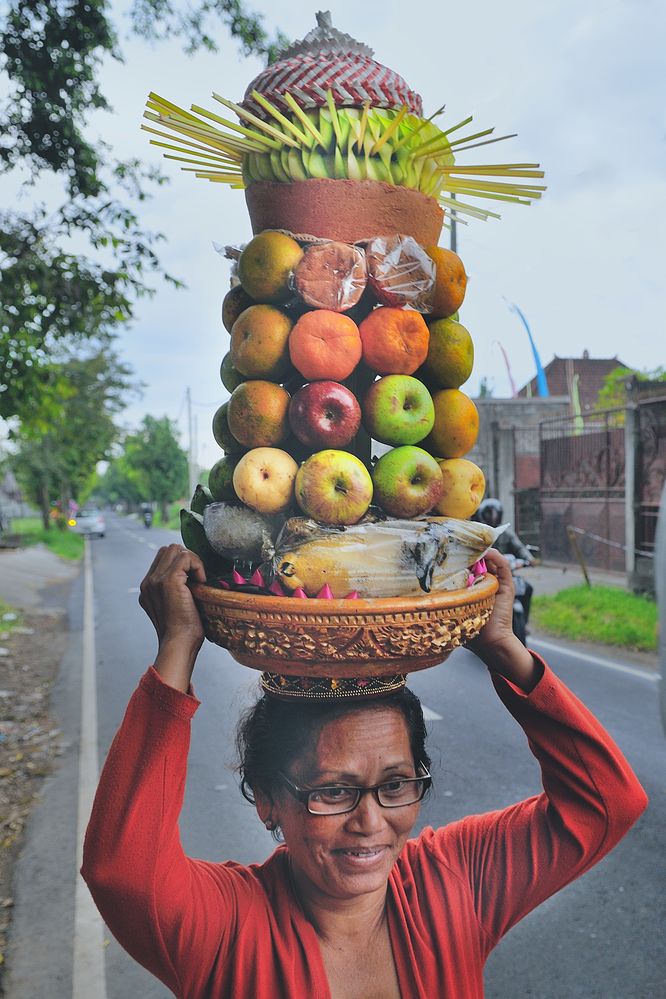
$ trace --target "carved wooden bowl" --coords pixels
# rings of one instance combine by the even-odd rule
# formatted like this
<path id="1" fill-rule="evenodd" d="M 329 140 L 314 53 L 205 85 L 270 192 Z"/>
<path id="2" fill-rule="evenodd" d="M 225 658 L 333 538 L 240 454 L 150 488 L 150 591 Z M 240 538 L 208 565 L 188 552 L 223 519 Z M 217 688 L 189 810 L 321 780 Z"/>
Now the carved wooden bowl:
<path id="1" fill-rule="evenodd" d="M 472 587 L 416 597 L 372 599 L 304 599 L 258 595 L 195 584 L 192 589 L 209 640 L 227 649 L 237 662 L 257 670 L 302 676 L 353 677 L 417 671 L 439 664 L 457 647 L 476 636 L 491 614 L 498 585 L 495 576 L 487 575 Z"/>

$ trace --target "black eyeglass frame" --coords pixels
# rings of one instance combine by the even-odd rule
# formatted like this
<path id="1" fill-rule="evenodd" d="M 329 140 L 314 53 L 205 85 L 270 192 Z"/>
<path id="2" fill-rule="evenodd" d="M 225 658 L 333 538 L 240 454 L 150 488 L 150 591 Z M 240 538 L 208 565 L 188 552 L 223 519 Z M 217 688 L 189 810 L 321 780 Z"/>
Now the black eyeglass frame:
<path id="1" fill-rule="evenodd" d="M 341 785 L 325 785 L 314 787 L 301 787 L 295 784 L 283 773 L 278 771 L 279 775 L 290 794 L 305 806 L 309 814 L 329 816 L 347 814 L 355 810 L 364 794 L 373 793 L 380 807 L 390 809 L 404 807 L 421 802 L 431 787 L 433 779 L 426 767 L 421 762 L 419 766 L 423 773 L 412 778 L 398 778 L 383 781 L 377 785 L 369 786 Z M 338 812 L 329 812 L 313 811 L 310 807 L 309 800 L 311 794 L 328 790 L 340 790 L 353 791 L 357 793 L 357 798 L 353 805 Z M 380 800 L 379 793 L 381 789 L 398 781 L 405 783 L 415 783 L 419 781 L 423 784 L 420 796 L 413 801 L 393 804 L 386 804 Z"/>

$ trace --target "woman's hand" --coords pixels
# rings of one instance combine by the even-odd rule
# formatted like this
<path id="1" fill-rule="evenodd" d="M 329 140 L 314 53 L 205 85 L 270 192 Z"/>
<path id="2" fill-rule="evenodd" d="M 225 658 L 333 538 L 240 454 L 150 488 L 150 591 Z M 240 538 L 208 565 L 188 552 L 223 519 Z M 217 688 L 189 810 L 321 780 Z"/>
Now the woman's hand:
<path id="1" fill-rule="evenodd" d="M 513 614 L 514 588 L 511 570 L 506 559 L 492 547 L 484 557 L 489 571 L 498 578 L 499 585 L 492 614 L 484 627 L 476 638 L 467 643 L 467 647 L 483 660 L 490 670 L 498 673 L 508 679 L 526 692 L 531 691 L 541 677 L 542 670 L 513 632 Z"/>
<path id="2" fill-rule="evenodd" d="M 159 550 L 140 587 L 139 604 L 149 617 L 157 633 L 159 648 L 154 666 L 164 681 L 177 689 L 187 691 L 197 655 L 204 638 L 203 626 L 188 584 L 190 578 L 205 583 L 205 570 L 199 557 L 181 545 L 173 544 Z"/>

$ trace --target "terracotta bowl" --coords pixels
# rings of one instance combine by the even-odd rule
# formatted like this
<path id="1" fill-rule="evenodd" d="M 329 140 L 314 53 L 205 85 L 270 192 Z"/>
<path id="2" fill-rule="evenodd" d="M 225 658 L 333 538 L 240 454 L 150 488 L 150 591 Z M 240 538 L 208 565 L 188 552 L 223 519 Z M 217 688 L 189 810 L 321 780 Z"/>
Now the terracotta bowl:
<path id="1" fill-rule="evenodd" d="M 209 640 L 227 649 L 237 662 L 257 670 L 302 676 L 353 677 L 418 671 L 439 664 L 457 647 L 476 636 L 490 616 L 498 584 L 494 576 L 488 575 L 470 588 L 414 597 L 345 600 L 304 599 L 255 595 L 196 584 L 192 588 Z"/>

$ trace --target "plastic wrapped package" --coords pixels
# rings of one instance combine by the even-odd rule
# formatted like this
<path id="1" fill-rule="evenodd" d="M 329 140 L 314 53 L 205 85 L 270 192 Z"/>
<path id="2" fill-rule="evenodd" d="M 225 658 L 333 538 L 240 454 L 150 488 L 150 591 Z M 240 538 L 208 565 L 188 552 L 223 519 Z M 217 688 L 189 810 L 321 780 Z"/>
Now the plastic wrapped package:
<path id="1" fill-rule="evenodd" d="M 365 255 L 362 248 L 348 243 L 333 241 L 326 241 L 306 247 L 303 258 L 294 272 L 293 283 L 295 290 L 304 303 L 313 308 L 325 309 L 337 312 L 345 312 L 357 304 L 362 296 L 367 284 L 367 275 Z"/>
<path id="2" fill-rule="evenodd" d="M 291 518 L 284 525 L 276 541 L 274 555 L 263 568 L 289 593 L 301 588 L 309 597 L 315 597 L 327 583 L 334 597 L 341 598 L 356 590 L 359 597 L 372 598 L 397 597 L 466 587 L 471 566 L 484 556 L 504 528 L 493 529 L 483 524 L 446 518 L 426 517 L 415 520 L 390 519 L 342 528 L 328 527 L 304 518 Z"/>
<path id="3" fill-rule="evenodd" d="M 379 301 L 383 304 L 395 307 L 408 306 L 418 311 L 426 313 L 430 311 L 428 300 L 434 286 L 436 274 L 435 263 L 412 236 L 391 235 L 389 236 L 378 236 L 368 241 L 365 245 L 369 285 Z"/>

